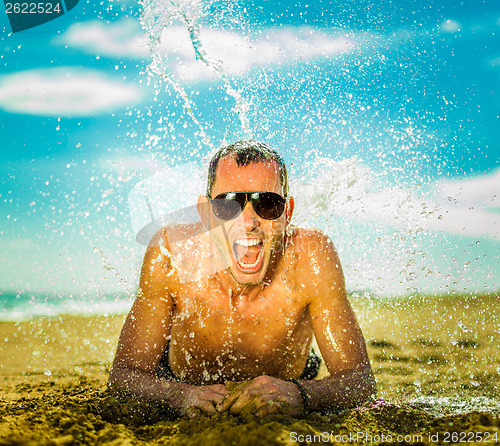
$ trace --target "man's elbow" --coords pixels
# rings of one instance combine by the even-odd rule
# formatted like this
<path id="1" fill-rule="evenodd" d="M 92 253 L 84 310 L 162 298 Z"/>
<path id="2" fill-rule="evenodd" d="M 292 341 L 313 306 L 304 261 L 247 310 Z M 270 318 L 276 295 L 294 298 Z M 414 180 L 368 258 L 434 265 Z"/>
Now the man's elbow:
<path id="1" fill-rule="evenodd" d="M 347 371 L 341 372 L 342 386 L 337 402 L 337 407 L 340 408 L 345 409 L 358 407 L 371 400 L 375 400 L 377 391 L 375 379 L 370 368 L 366 369 L 355 369 Z"/>
<path id="2" fill-rule="evenodd" d="M 364 399 L 363 403 L 371 399 L 372 400 L 376 399 L 377 395 L 377 387 L 375 378 L 370 368 L 370 370 L 366 372 L 365 371 L 363 393 Z"/>
<path id="3" fill-rule="evenodd" d="M 370 400 L 375 400 L 377 395 L 377 388 L 375 378 L 371 369 L 356 372 L 357 376 L 355 388 L 356 391 L 354 392 L 353 397 L 352 406 L 359 406 Z"/>
<path id="4" fill-rule="evenodd" d="M 113 364 L 110 374 L 108 378 L 107 385 L 108 389 L 113 389 L 128 390 L 130 386 L 131 382 L 133 378 L 133 371 L 129 368 L 123 365 Z"/>

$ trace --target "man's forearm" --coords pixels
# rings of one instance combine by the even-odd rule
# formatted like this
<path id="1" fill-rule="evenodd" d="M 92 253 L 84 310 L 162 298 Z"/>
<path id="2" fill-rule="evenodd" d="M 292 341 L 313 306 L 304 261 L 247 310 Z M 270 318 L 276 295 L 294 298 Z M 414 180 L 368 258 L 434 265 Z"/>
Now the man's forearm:
<path id="1" fill-rule="evenodd" d="M 108 385 L 115 386 L 120 389 L 124 390 L 140 398 L 152 401 L 161 402 L 165 403 L 173 409 L 178 409 L 179 403 L 185 390 L 190 386 L 186 384 L 166 380 L 150 373 L 140 370 L 126 367 L 114 366 L 111 373 L 108 381 Z"/>
<path id="2" fill-rule="evenodd" d="M 307 395 L 308 410 L 315 411 L 337 408 L 343 409 L 360 405 L 366 401 L 376 396 L 376 385 L 372 370 L 347 370 L 339 372 L 320 380 L 308 380 L 300 381 Z"/>

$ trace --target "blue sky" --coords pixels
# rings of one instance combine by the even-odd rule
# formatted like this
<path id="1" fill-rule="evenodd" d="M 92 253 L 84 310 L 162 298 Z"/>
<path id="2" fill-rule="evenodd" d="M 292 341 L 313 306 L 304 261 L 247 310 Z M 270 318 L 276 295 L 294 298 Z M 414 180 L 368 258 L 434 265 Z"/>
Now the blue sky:
<path id="1" fill-rule="evenodd" d="M 109 291 L 134 291 L 144 246 L 134 240 L 139 229 L 132 221 L 127 198 L 137 183 L 168 167 L 179 173 L 187 162 L 202 167 L 213 147 L 251 135 L 281 150 L 291 167 L 298 204 L 296 223 L 317 225 L 329 233 L 340 251 L 350 291 L 369 289 L 381 295 L 417 292 L 490 291 L 500 284 L 500 7 L 493 2 L 409 1 L 294 2 L 246 1 L 180 2 L 166 11 L 160 1 L 144 1 L 143 30 L 139 2 L 82 2 L 63 16 L 38 27 L 12 34 L 5 11 L 0 7 L 0 136 L 3 143 L 0 221 L 0 290 L 69 292 L 94 296 Z M 201 54 L 222 67 L 220 74 L 196 58 L 184 17 L 199 25 Z M 189 205 L 194 196 L 181 194 L 199 179 L 181 173 L 172 195 Z"/>

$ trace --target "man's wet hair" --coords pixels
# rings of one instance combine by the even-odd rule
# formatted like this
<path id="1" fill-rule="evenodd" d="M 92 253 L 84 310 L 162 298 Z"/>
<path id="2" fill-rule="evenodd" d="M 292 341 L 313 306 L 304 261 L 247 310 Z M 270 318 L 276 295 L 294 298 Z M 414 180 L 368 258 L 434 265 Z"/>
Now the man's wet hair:
<path id="1" fill-rule="evenodd" d="M 245 166 L 251 163 L 264 162 L 268 162 L 272 161 L 277 163 L 279 167 L 280 180 L 285 198 L 288 194 L 288 175 L 286 166 L 281 156 L 273 149 L 264 143 L 253 140 L 241 140 L 221 148 L 215 153 L 210 162 L 208 171 L 207 190 L 207 194 L 210 198 L 215 181 L 217 167 L 221 159 L 228 157 L 232 157 L 236 162 L 238 166 Z"/>

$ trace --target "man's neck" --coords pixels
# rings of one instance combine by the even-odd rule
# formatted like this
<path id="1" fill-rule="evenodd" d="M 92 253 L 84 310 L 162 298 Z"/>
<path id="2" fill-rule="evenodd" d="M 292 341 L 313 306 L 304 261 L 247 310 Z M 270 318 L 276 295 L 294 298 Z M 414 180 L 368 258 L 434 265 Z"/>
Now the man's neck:
<path id="1" fill-rule="evenodd" d="M 230 299 L 232 301 L 236 302 L 243 299 L 246 300 L 252 300 L 256 298 L 260 291 L 268 285 L 268 281 L 263 281 L 256 284 L 242 284 L 237 282 L 227 270 L 224 270 L 216 274 L 219 280 L 219 284 L 223 291 Z"/>

